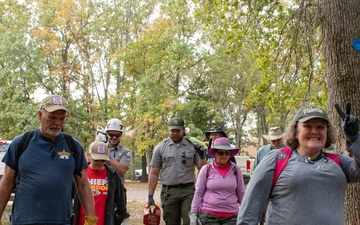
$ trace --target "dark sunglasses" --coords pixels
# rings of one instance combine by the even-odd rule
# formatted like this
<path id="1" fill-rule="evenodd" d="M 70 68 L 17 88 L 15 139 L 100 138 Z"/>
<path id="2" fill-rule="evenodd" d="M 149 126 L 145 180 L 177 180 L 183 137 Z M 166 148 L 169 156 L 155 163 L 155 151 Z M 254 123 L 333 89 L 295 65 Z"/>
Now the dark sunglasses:
<path id="1" fill-rule="evenodd" d="M 117 137 L 117 138 L 121 136 L 121 134 L 117 134 L 109 133 L 108 134 L 111 138 L 116 137 Z"/>
<path id="2" fill-rule="evenodd" d="M 182 164 L 186 164 L 185 152 L 183 152 L 182 155 Z"/>
<path id="3" fill-rule="evenodd" d="M 226 156 L 230 155 L 230 151 L 228 151 L 222 152 L 218 151 L 216 152 L 219 156 L 223 156 L 225 153 Z"/>

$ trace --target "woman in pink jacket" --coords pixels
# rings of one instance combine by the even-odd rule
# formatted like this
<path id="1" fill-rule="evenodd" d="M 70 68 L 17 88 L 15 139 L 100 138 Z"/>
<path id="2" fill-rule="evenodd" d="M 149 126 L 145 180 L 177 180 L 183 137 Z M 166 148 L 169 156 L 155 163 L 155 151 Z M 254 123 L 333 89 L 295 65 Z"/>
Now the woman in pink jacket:
<path id="1" fill-rule="evenodd" d="M 240 168 L 234 163 L 229 160 L 238 153 L 239 149 L 231 146 L 230 142 L 227 138 L 223 137 L 215 140 L 214 147 L 209 150 L 208 155 L 216 159 L 213 162 L 201 168 L 196 184 L 196 189 L 189 215 L 191 221 L 190 225 L 207 224 L 232 225 L 236 224 L 238 209 L 243 197 L 245 190 L 245 186 Z"/>

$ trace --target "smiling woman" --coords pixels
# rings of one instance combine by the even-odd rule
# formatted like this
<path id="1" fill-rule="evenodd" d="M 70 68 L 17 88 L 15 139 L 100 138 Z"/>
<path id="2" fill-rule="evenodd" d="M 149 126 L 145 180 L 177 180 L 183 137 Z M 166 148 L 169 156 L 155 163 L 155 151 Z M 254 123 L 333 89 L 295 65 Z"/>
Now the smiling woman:
<path id="1" fill-rule="evenodd" d="M 307 106 L 298 110 L 293 120 L 288 126 L 286 133 L 286 144 L 289 148 L 287 163 L 280 174 L 274 172 L 274 164 L 278 169 L 278 163 L 286 157 L 283 150 L 277 149 L 270 151 L 255 169 L 247 187 L 247 191 L 239 211 L 237 225 L 257 225 L 265 207 L 266 209 L 266 224 L 289 224 L 300 225 L 304 224 L 315 225 L 319 224 L 340 225 L 344 224 L 344 199 L 347 182 L 360 182 L 360 169 L 357 162 L 360 161 L 360 140 L 358 132 L 359 128 L 358 120 L 347 111 L 346 115 L 339 109 L 341 118 L 345 120 L 343 124 L 343 129 L 347 138 L 348 146 L 347 150 L 354 156 L 350 157 L 340 154 L 332 154 L 337 157 L 331 157 L 323 151 L 334 143 L 333 128 L 325 111 L 317 106 Z"/>
<path id="2" fill-rule="evenodd" d="M 225 224 L 235 224 L 237 216 L 238 208 L 244 194 L 245 188 L 241 170 L 235 163 L 231 162 L 230 158 L 238 154 L 239 148 L 231 147 L 229 139 L 225 137 L 220 137 L 215 139 L 213 147 L 209 149 L 208 154 L 214 159 L 209 165 L 201 168 L 196 184 L 196 188 L 189 215 L 192 225 L 199 221 L 203 224 L 218 224 L 220 220 Z"/>

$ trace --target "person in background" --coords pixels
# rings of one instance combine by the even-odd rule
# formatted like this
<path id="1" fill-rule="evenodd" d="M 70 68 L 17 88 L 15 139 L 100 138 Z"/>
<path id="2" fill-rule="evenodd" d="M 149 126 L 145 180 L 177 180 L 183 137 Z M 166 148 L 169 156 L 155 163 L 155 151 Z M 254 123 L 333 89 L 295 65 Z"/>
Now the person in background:
<path id="1" fill-rule="evenodd" d="M 286 146 L 283 142 L 283 134 L 280 128 L 281 127 L 271 127 L 269 130 L 269 131 L 268 135 L 263 135 L 263 139 L 264 138 L 271 143 L 268 144 L 263 146 L 258 150 L 257 155 L 254 162 L 253 166 L 253 170 L 255 170 L 256 166 L 258 165 L 265 155 L 269 153 L 271 150 L 275 149 L 279 149 Z"/>
<path id="2" fill-rule="evenodd" d="M 108 162 L 110 166 L 115 167 L 119 175 L 123 186 L 124 191 L 125 205 L 127 201 L 126 195 L 125 180 L 124 174 L 128 171 L 130 163 L 131 158 L 130 154 L 130 150 L 122 146 L 120 142 L 124 131 L 124 127 L 122 122 L 118 118 L 113 118 L 108 121 L 105 127 L 106 136 L 107 136 L 109 152 L 110 161 Z M 127 218 L 124 221 L 125 225 L 127 222 Z M 128 213 L 128 217 L 130 216 Z"/>
<path id="3" fill-rule="evenodd" d="M 96 215 L 99 219 L 96 225 L 108 225 L 121 224 L 124 218 L 127 216 L 123 191 L 123 186 L 116 169 L 106 164 L 110 159 L 108 155 L 108 147 L 104 142 L 96 141 L 91 143 L 89 150 L 86 154 L 89 159 L 89 165 L 86 171 L 92 190 L 94 197 Z M 85 213 L 84 209 L 81 205 L 78 195 L 75 195 L 74 202 L 74 210 L 77 220 L 76 225 L 83 225 L 85 221 Z"/>
<path id="4" fill-rule="evenodd" d="M 268 144 L 263 146 L 258 150 L 257 155 L 254 161 L 253 166 L 253 170 L 254 170 L 266 154 L 268 154 L 271 150 L 275 149 L 279 149 L 286 146 L 283 142 L 283 135 L 284 135 L 280 128 L 281 127 L 270 127 L 268 135 L 263 135 L 263 139 L 264 138 L 271 143 Z M 264 210 L 264 213 L 260 222 L 260 225 L 263 225 L 265 221 L 265 216 L 266 210 Z"/>
<path id="5" fill-rule="evenodd" d="M 185 128 L 183 119 L 179 117 L 172 117 L 168 123 L 168 132 L 169 138 L 164 140 L 156 146 L 150 163 L 151 167 L 149 174 L 148 191 L 148 206 L 155 205 L 153 196 L 157 185 L 158 180 L 162 184 L 161 195 L 161 204 L 163 212 L 163 219 L 167 225 L 190 225 L 190 220 L 188 214 L 190 210 L 191 203 L 194 195 L 194 184 L 195 178 L 194 169 L 194 165 L 200 170 L 202 166 L 206 164 L 205 152 L 202 146 L 193 142 L 185 136 Z"/>
<path id="6" fill-rule="evenodd" d="M 24 134 L 15 137 L 5 155 L 2 161 L 6 164 L 5 168 L 5 172 L 0 184 L 0 218 L 1 218 L 11 194 L 16 186 L 15 196 L 12 207 L 11 220 L 11 224 L 70 224 L 72 215 L 72 186 L 74 178 L 77 193 L 84 207 L 85 215 L 85 224 L 95 225 L 98 219 L 95 215 L 93 195 L 88 180 L 86 172 L 87 164 L 82 146 L 78 141 L 74 139 L 76 157 L 73 156 L 62 131 L 64 127 L 68 110 L 68 103 L 63 97 L 56 95 L 51 95 L 44 98 L 41 103 L 38 113 L 38 117 L 40 122 L 40 128 L 36 129 L 29 141 L 25 151 L 18 158 L 18 147 Z M 16 185 L 17 176 L 19 179 Z"/>
<path id="7" fill-rule="evenodd" d="M 234 163 L 229 160 L 238 153 L 239 149 L 231 146 L 229 140 L 225 137 L 220 137 L 215 140 L 213 146 L 207 154 L 215 159 L 209 164 L 201 168 L 196 185 L 196 190 L 189 215 L 190 221 L 190 225 L 204 224 L 223 225 L 235 225 L 239 206 L 241 203 L 245 190 L 245 186 L 240 168 Z"/>
<path id="8" fill-rule="evenodd" d="M 338 111 L 343 121 L 342 127 L 347 143 L 347 150 L 354 157 L 349 157 L 342 154 L 334 154 L 331 158 L 322 151 L 334 143 L 334 131 L 327 114 L 323 109 L 315 106 L 308 106 L 300 108 L 287 128 L 286 135 L 286 144 L 291 150 L 291 155 L 285 167 L 277 178 L 273 181 L 276 161 L 286 158 L 282 150 L 273 150 L 269 152 L 254 171 L 247 187 L 245 195 L 239 210 L 237 225 L 257 225 L 266 206 L 266 224 L 316 225 L 320 224 L 333 225 L 344 225 L 344 201 L 347 183 L 360 182 L 360 152 L 359 123 L 357 118 L 350 114 L 350 102 L 345 113 L 337 106 Z"/>
<path id="9" fill-rule="evenodd" d="M 214 141 L 218 138 L 223 137 L 227 137 L 226 133 L 224 131 L 221 127 L 213 126 L 210 130 L 205 132 L 205 135 L 208 141 L 209 141 L 211 137 L 212 141 L 212 146 L 208 146 L 208 149 L 212 148 L 214 144 Z M 211 163 L 214 159 L 207 154 L 207 159 L 208 163 Z M 231 157 L 230 160 L 235 163 L 236 163 L 236 161 L 234 157 Z"/>

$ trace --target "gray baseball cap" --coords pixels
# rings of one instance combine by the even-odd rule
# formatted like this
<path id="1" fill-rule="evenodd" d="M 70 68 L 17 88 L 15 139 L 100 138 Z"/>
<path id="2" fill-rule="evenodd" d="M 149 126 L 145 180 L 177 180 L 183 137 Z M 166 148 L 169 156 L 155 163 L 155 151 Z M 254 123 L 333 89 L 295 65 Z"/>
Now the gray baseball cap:
<path id="1" fill-rule="evenodd" d="M 314 106 L 307 106 L 300 108 L 294 117 L 294 121 L 297 122 L 304 122 L 314 118 L 319 118 L 323 119 L 327 122 L 331 122 L 330 121 L 327 115 L 327 114 L 322 108 Z"/>

